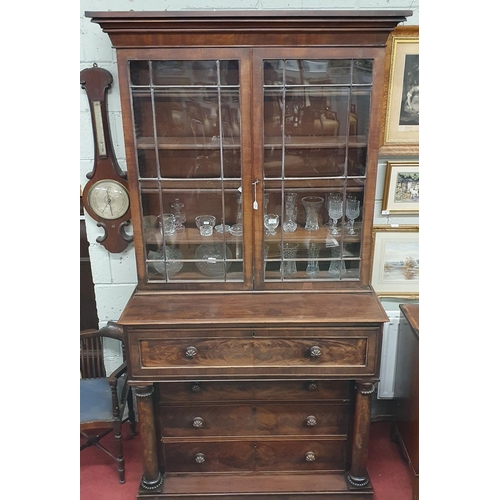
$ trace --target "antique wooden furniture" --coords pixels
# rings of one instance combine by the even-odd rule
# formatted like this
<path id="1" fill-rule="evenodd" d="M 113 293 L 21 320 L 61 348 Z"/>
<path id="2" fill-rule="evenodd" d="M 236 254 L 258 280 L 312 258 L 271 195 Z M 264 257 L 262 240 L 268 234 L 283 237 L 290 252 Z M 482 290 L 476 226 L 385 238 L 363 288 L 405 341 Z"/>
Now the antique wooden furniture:
<path id="1" fill-rule="evenodd" d="M 418 500 L 419 496 L 419 304 L 401 304 L 400 308 L 403 315 L 400 321 L 398 347 L 398 357 L 401 361 L 396 367 L 396 376 L 401 382 L 400 394 L 397 394 L 399 403 L 397 417 L 393 427 L 394 436 L 398 441 L 408 462 L 412 477 L 412 486 L 413 500 Z"/>
<path id="2" fill-rule="evenodd" d="M 137 498 L 273 498 L 285 500 L 324 498 L 371 499 L 373 492 L 366 468 L 372 393 L 379 374 L 381 332 L 387 317 L 369 284 L 371 239 L 385 45 L 388 35 L 411 11 L 334 11 L 166 12 L 86 12 L 109 35 L 117 55 L 139 285 L 118 320 L 125 327 L 130 383 L 134 385 L 144 450 L 144 472 Z M 347 210 L 351 199 L 358 203 L 360 212 Z M 344 212 L 335 214 L 337 204 Z"/>
<path id="3" fill-rule="evenodd" d="M 80 331 L 80 433 L 84 440 L 81 450 L 91 446 L 96 446 L 116 461 L 120 483 L 125 483 L 125 466 L 122 443 L 122 423 L 130 421 L 131 437 L 135 434 L 135 416 L 132 395 L 126 380 L 127 365 L 126 360 L 108 376 L 106 376 L 103 353 L 103 345 L 104 339 L 113 339 L 123 342 L 123 328 L 113 322 L 109 322 L 106 326 L 99 330 L 91 329 Z M 101 444 L 100 440 L 110 432 L 114 432 L 115 440 L 115 448 L 113 452 L 109 450 Z M 129 413 L 124 417 L 126 406 Z"/>
<path id="4" fill-rule="evenodd" d="M 132 237 L 125 232 L 125 227 L 130 224 L 130 200 L 126 173 L 120 167 L 115 156 L 110 130 L 107 108 L 107 93 L 113 81 L 111 73 L 104 68 L 100 68 L 94 63 L 93 67 L 84 69 L 80 73 L 80 84 L 87 94 L 90 110 L 94 142 L 94 163 L 92 171 L 87 174 L 88 181 L 85 185 L 82 195 L 82 202 L 89 215 L 97 221 L 97 225 L 103 228 L 104 233 L 95 240 L 102 244 L 111 253 L 121 253 L 132 241 Z"/>

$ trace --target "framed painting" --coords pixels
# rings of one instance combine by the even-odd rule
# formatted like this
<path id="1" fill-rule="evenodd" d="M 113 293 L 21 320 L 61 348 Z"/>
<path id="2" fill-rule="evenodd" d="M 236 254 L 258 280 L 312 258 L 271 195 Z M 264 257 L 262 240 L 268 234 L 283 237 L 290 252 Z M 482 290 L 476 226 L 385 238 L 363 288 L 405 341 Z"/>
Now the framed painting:
<path id="1" fill-rule="evenodd" d="M 376 294 L 381 297 L 394 297 L 416 299 L 419 295 L 419 226 L 373 226 L 373 247 L 371 284 Z"/>
<path id="2" fill-rule="evenodd" d="M 388 161 L 387 163 L 382 206 L 382 214 L 418 214 L 419 210 L 419 162 L 394 162 Z"/>
<path id="3" fill-rule="evenodd" d="M 393 151 L 397 153 L 418 154 L 419 134 L 419 26 L 404 26 L 395 29 L 389 38 L 386 59 L 386 72 L 385 113 L 383 127 L 382 148 L 389 152 Z"/>

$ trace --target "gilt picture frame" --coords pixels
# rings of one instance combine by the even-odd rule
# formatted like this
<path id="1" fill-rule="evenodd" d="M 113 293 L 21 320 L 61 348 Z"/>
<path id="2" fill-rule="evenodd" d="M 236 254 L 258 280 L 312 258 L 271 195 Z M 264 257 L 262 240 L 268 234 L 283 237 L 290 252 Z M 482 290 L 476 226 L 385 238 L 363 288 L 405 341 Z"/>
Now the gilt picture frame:
<path id="1" fill-rule="evenodd" d="M 418 215 L 419 211 L 419 161 L 389 161 L 387 162 L 382 205 L 382 214 L 399 214 Z"/>
<path id="2" fill-rule="evenodd" d="M 389 37 L 386 56 L 386 86 L 384 94 L 385 100 L 384 105 L 385 109 L 382 126 L 381 153 L 386 154 L 396 153 L 401 154 L 418 154 L 419 136 L 419 26 L 402 26 L 395 29 Z"/>
<path id="3" fill-rule="evenodd" d="M 415 225 L 401 225 L 396 227 L 390 226 L 373 226 L 373 242 L 371 286 L 379 297 L 393 297 L 409 299 L 417 299 L 419 295 L 419 227 Z"/>

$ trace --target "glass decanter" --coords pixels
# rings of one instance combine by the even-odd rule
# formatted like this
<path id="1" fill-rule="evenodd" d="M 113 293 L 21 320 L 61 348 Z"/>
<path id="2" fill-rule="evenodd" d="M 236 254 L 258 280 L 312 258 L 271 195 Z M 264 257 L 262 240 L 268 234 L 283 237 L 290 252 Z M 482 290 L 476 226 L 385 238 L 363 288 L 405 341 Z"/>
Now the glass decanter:
<path id="1" fill-rule="evenodd" d="M 323 198 L 316 196 L 307 196 L 302 198 L 302 202 L 304 206 L 306 215 L 306 219 L 305 230 L 310 231 L 317 231 L 319 228 L 319 224 L 318 220 L 319 216 L 319 210 L 324 202 Z"/>
<path id="2" fill-rule="evenodd" d="M 297 193 L 285 193 L 285 220 L 282 225 L 284 232 L 294 232 L 297 228 L 296 218 L 297 216 L 297 210 L 296 201 Z"/>
<path id="3" fill-rule="evenodd" d="M 267 213 L 267 209 L 269 202 L 270 197 L 269 193 L 264 193 L 263 201 L 264 207 L 264 215 L 268 214 Z"/>
<path id="4" fill-rule="evenodd" d="M 237 193 L 236 195 L 237 203 L 237 211 L 236 222 L 229 230 L 230 233 L 235 236 L 240 236 L 243 234 L 242 211 L 242 198 L 241 193 Z"/>
<path id="5" fill-rule="evenodd" d="M 175 218 L 175 230 L 178 231 L 185 229 L 184 223 L 186 222 L 186 217 L 182 210 L 184 208 L 184 204 L 180 202 L 179 198 L 175 198 L 173 203 L 170 205 L 173 211 Z"/>

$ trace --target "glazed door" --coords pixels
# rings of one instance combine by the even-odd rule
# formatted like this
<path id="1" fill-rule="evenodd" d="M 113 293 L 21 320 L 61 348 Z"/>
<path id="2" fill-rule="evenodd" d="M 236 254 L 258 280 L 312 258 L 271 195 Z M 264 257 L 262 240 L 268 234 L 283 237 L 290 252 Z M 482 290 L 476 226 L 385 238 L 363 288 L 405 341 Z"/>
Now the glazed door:
<path id="1" fill-rule="evenodd" d="M 142 255 L 138 266 L 141 284 L 161 288 L 208 288 L 247 289 L 252 286 L 251 211 L 245 196 L 251 189 L 250 170 L 250 99 L 250 89 L 248 50 L 212 49 L 151 50 L 149 59 L 135 59 L 133 50 L 125 55 L 127 72 L 129 107 L 134 130 L 129 131 L 135 150 L 129 158 L 136 167 L 131 174 L 137 176 L 138 191 L 135 196 L 136 221 L 141 221 L 142 228 L 135 228 L 138 256 Z"/>
<path id="2" fill-rule="evenodd" d="M 381 89 L 372 86 L 383 71 L 383 55 L 372 48 L 294 48 L 236 49 L 226 48 L 150 49 L 146 60 L 143 51 L 125 50 L 118 54 L 124 121 L 134 126 L 126 129 L 126 143 L 136 145 L 127 151 L 133 218 L 141 224 L 134 232 L 140 287 L 196 290 L 303 289 L 368 289 L 370 254 L 379 128 L 373 108 L 381 99 Z"/>
<path id="3" fill-rule="evenodd" d="M 378 124 L 372 122 L 374 72 L 379 70 L 382 60 L 375 60 L 375 51 L 355 49 L 339 51 L 317 48 L 307 51 L 296 49 L 255 50 L 253 59 L 254 91 L 254 108 L 261 111 L 254 119 L 255 179 L 259 181 L 257 226 L 263 227 L 263 232 L 255 231 L 256 238 L 262 237 L 255 246 L 256 286 L 260 288 L 362 288 L 368 285 L 369 248 L 373 214 L 373 184 L 367 184 L 376 171 L 376 153 L 370 150 L 370 139 L 377 139 Z"/>

